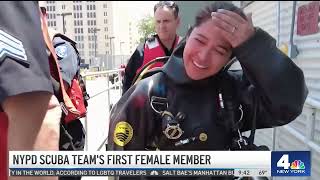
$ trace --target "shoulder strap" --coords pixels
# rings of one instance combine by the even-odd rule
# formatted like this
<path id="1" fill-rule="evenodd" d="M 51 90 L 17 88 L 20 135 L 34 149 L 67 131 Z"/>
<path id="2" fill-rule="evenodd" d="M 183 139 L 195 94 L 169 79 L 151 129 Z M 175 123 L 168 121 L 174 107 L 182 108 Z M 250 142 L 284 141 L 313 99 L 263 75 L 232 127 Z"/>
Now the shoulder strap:
<path id="1" fill-rule="evenodd" d="M 61 75 L 59 69 L 59 63 L 58 65 L 56 54 L 52 44 L 52 42 L 49 35 L 47 26 L 45 23 L 43 15 L 40 12 L 41 20 L 41 26 L 43 34 L 44 39 L 48 49 L 49 49 L 50 53 L 50 57 L 49 60 L 50 70 L 51 74 L 55 80 L 59 82 L 60 88 L 60 92 L 62 96 L 63 97 L 59 98 L 59 101 L 63 103 L 68 107 L 70 112 L 77 114 L 78 112 L 77 110 L 72 103 L 66 92 Z M 40 7 L 39 10 L 41 12 Z"/>
<path id="2" fill-rule="evenodd" d="M 242 120 L 241 122 L 243 116 L 243 112 L 241 108 L 241 105 L 239 101 L 236 96 L 236 94 L 233 87 L 232 81 L 228 76 L 228 71 L 232 64 L 236 62 L 238 60 L 234 57 L 225 67 L 222 71 L 219 86 L 220 86 L 219 93 L 222 93 L 218 95 L 218 96 L 222 98 L 224 102 L 224 112 L 220 114 L 222 120 L 225 120 L 225 118 L 230 118 L 232 122 L 230 122 L 234 125 L 232 126 L 232 130 L 236 136 L 240 135 L 240 130 L 243 123 Z M 256 98 L 254 98 L 254 102 L 253 106 L 254 108 L 252 118 L 251 130 L 250 135 L 248 139 L 248 145 L 252 146 L 254 142 L 254 138 L 256 127 L 256 114 L 257 109 Z M 236 114 L 239 109 L 241 111 L 240 116 Z"/>
<path id="3" fill-rule="evenodd" d="M 162 62 L 166 63 L 169 58 L 169 56 L 164 56 L 162 57 L 158 57 L 152 60 L 143 66 L 139 73 L 135 76 L 133 81 L 131 82 L 133 82 L 131 86 L 135 84 L 142 79 L 143 79 L 148 72 L 151 66 L 156 63 L 158 62 Z"/>

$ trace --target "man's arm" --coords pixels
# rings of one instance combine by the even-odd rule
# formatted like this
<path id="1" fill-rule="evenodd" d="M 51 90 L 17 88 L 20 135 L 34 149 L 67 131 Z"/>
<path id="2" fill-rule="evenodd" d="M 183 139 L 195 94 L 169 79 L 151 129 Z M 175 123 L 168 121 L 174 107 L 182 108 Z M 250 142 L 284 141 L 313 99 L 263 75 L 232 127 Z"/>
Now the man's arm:
<path id="1" fill-rule="evenodd" d="M 136 71 L 141 67 L 143 63 L 144 53 L 144 43 L 141 43 L 136 49 L 135 51 L 130 58 L 126 66 L 123 81 L 123 89 L 122 94 L 126 94 L 125 93 L 131 86 L 133 82 L 131 81 L 133 81 L 136 74 Z"/>
<path id="2" fill-rule="evenodd" d="M 32 93 L 26 93 L 6 98 L 2 106 L 4 111 L 7 115 L 9 120 L 9 150 L 58 150 L 59 134 L 59 127 L 61 112 L 60 106 L 58 101 L 55 96 L 49 93 L 45 92 L 34 92 Z"/>
<path id="3" fill-rule="evenodd" d="M 46 52 L 46 47 L 41 30 L 39 6 L 37 2 L 23 2 L 1 2 L 0 21 L 1 40 L 5 42 L 3 48 L 3 52 L 0 56 L 0 104 L 4 112 L 8 117 L 9 126 L 8 131 L 8 146 L 9 150 L 58 150 L 59 124 L 61 115 L 61 111 L 53 92 L 52 84 L 50 78 L 50 73 L 48 60 L 48 56 Z M 9 180 L 18 179 L 57 179 L 57 177 L 52 177 L 22 178 L 9 176 Z M 15 47 L 13 51 L 11 47 Z"/>

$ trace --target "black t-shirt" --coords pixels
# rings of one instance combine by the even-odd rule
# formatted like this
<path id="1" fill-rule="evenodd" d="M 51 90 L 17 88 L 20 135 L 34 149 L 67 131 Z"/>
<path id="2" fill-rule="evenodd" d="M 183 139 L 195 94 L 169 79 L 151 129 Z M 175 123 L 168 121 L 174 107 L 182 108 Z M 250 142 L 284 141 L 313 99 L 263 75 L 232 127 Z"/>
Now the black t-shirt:
<path id="1" fill-rule="evenodd" d="M 42 35 L 40 17 L 39 7 L 37 2 L 14 1 L 2 1 L 0 4 L 1 9 L 0 14 L 0 105 L 7 97 L 29 92 L 53 92 L 52 83 L 50 79 L 50 74 L 48 58 L 46 51 L 46 45 Z"/>

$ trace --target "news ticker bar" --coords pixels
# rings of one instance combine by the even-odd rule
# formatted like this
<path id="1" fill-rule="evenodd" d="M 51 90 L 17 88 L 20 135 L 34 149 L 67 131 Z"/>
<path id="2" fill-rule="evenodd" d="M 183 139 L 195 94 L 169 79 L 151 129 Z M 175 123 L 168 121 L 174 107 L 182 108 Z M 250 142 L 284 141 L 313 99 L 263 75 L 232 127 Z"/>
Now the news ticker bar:
<path id="1" fill-rule="evenodd" d="M 180 176 L 184 177 L 189 176 L 222 176 L 226 177 L 231 176 L 229 177 L 238 176 L 247 177 L 254 176 L 258 177 L 271 176 L 271 172 L 270 169 L 161 169 L 144 170 L 142 169 L 138 170 L 136 169 L 122 170 L 124 169 L 119 170 L 113 169 L 30 169 L 26 169 L 10 168 L 10 176 L 163 176 L 176 176 L 174 177 Z"/>
<path id="2" fill-rule="evenodd" d="M 311 155 L 310 151 L 108 151 L 104 152 L 84 151 L 9 151 L 9 168 L 12 175 L 31 172 L 30 176 L 40 170 L 47 170 L 42 173 L 47 173 L 55 175 L 62 170 L 69 172 L 77 170 L 86 174 L 80 176 L 94 176 L 90 172 L 97 174 L 109 173 L 105 171 L 110 169 L 115 176 L 117 172 L 133 172 L 129 170 L 143 170 L 147 176 L 147 171 L 157 173 L 160 175 L 165 175 L 180 176 L 173 173 L 185 173 L 186 177 L 191 170 L 190 177 L 196 173 L 205 173 L 213 173 L 213 177 L 217 173 L 232 170 L 231 175 L 240 176 L 271 176 L 300 176 L 311 176 Z"/>

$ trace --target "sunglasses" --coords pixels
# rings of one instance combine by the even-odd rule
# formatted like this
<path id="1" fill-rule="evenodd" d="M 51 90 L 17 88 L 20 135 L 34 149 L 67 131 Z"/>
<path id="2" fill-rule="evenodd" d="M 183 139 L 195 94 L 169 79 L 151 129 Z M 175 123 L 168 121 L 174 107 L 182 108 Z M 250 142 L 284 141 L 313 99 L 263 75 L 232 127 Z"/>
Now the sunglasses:
<path id="1" fill-rule="evenodd" d="M 171 9 L 174 9 L 175 11 L 176 16 L 179 12 L 179 8 L 177 4 L 173 1 L 159 1 L 154 7 L 154 12 L 160 7 L 167 7 Z"/>
<path id="2" fill-rule="evenodd" d="M 176 5 L 174 1 L 160 1 L 159 4 L 162 4 L 169 7 L 172 7 Z"/>

